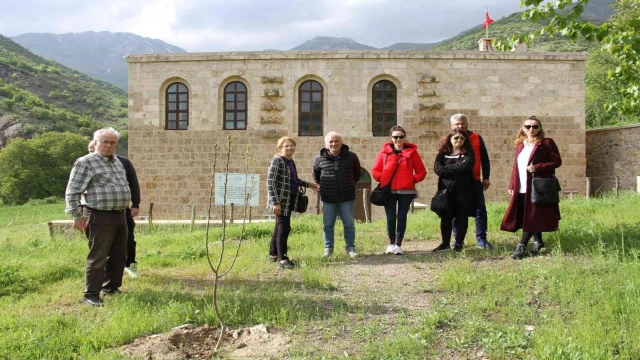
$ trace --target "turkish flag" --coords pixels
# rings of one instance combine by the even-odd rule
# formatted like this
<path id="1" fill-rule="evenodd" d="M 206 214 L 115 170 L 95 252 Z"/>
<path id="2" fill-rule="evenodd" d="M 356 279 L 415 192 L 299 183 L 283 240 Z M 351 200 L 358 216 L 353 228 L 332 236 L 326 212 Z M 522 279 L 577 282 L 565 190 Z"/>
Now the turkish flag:
<path id="1" fill-rule="evenodd" d="M 487 28 L 488 26 L 494 22 L 494 20 L 490 18 L 490 16 L 487 9 L 485 19 L 483 26 L 483 28 Z"/>

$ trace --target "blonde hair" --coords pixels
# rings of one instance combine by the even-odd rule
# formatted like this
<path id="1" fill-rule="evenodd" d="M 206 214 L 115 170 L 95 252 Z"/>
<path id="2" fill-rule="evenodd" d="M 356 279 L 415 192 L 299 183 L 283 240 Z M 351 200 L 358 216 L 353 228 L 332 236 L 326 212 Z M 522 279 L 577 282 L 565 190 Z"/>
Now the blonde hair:
<path id="1" fill-rule="evenodd" d="M 93 153 L 95 150 L 95 149 L 97 142 L 96 140 L 91 140 L 88 145 L 88 151 L 89 153 Z"/>
<path id="2" fill-rule="evenodd" d="M 277 149 L 278 155 L 280 152 L 282 147 L 286 141 L 290 141 L 294 146 L 297 146 L 295 140 L 287 136 L 284 136 L 277 140 Z"/>
<path id="3" fill-rule="evenodd" d="M 529 116 L 523 120 L 523 124 L 527 121 L 537 121 L 540 126 L 540 128 L 538 132 L 534 137 L 537 144 L 539 144 L 545 136 L 544 137 L 544 132 L 542 128 L 542 124 L 540 120 L 535 116 Z M 524 142 L 528 137 L 525 132 L 521 128 L 518 133 L 518 135 L 515 140 L 513 144 L 517 147 L 520 144 Z"/>

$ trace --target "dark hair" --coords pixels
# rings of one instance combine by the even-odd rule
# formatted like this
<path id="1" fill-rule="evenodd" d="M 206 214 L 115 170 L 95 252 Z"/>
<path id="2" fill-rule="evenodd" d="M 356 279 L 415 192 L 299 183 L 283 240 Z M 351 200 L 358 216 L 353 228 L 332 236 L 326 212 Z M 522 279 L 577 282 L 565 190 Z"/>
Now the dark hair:
<path id="1" fill-rule="evenodd" d="M 391 126 L 390 133 L 388 134 L 392 135 L 394 131 L 401 131 L 406 137 L 406 132 L 404 128 L 402 126 L 396 125 L 392 127 Z"/>
<path id="2" fill-rule="evenodd" d="M 438 151 L 440 153 L 451 154 L 453 151 L 453 146 L 451 143 L 451 138 L 456 135 L 459 134 L 465 137 L 465 140 L 462 146 L 461 151 L 462 154 L 467 154 L 472 149 L 470 144 L 469 137 L 467 132 L 460 129 L 455 129 L 442 138 L 440 147 Z"/>
<path id="3" fill-rule="evenodd" d="M 532 115 L 533 116 L 529 116 L 523 120 L 523 123 L 530 120 L 537 121 L 540 126 L 540 128 L 538 132 L 535 137 L 536 141 L 538 144 L 545 138 L 544 131 L 542 128 L 542 124 L 541 122 L 536 116 Z M 527 135 L 521 128 L 519 131 L 517 136 L 514 142 L 514 144 L 516 147 L 527 139 Z"/>

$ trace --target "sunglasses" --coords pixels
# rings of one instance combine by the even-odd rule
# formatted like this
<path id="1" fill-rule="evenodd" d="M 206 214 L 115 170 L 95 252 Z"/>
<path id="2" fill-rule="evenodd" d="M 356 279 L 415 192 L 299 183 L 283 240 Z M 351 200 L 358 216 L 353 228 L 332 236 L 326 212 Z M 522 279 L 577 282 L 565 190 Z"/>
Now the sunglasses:
<path id="1" fill-rule="evenodd" d="M 462 141 L 466 140 L 466 138 L 461 136 L 453 136 L 452 138 L 457 141 L 460 140 L 458 141 Z"/>
<path id="2" fill-rule="evenodd" d="M 399 135 L 401 136 L 392 136 L 392 138 L 396 140 L 401 139 L 405 139 L 405 136 L 403 135 Z"/>
<path id="3" fill-rule="evenodd" d="M 540 125 L 523 125 L 524 128 L 528 130 L 532 128 L 536 130 L 540 128 Z"/>

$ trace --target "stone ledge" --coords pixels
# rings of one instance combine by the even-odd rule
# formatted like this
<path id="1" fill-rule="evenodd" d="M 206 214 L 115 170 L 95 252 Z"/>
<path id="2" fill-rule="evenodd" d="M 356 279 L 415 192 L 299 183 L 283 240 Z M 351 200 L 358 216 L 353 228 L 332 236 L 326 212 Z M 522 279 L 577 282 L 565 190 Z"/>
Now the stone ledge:
<path id="1" fill-rule="evenodd" d="M 421 50 L 411 51 L 357 50 L 338 50 L 336 51 L 292 51 L 264 52 L 226 52 L 192 53 L 150 54 L 134 54 L 125 56 L 127 63 L 198 61 L 258 60 L 276 60 L 325 59 L 369 59 L 373 58 L 396 59 L 448 59 L 483 60 L 487 59 L 504 60 L 528 60 L 585 61 L 588 57 L 588 52 L 528 52 L 524 53 L 518 52 L 498 52 L 462 51 L 439 51 Z"/>
<path id="2" fill-rule="evenodd" d="M 54 220 L 47 223 L 50 235 L 52 238 L 56 235 L 70 234 L 74 232 L 73 224 L 73 220 Z M 153 226 L 191 226 L 191 220 L 153 220 Z M 136 226 L 148 227 L 150 225 L 148 219 L 144 219 L 144 217 L 134 219 Z M 253 223 L 273 222 L 275 219 L 268 218 L 264 219 L 251 219 L 251 221 L 247 221 L 246 224 Z M 218 227 L 222 226 L 222 220 L 210 220 L 209 222 L 210 226 Z M 206 226 L 208 220 L 194 220 L 194 226 Z M 233 224 L 238 225 L 242 224 L 242 219 L 234 219 L 234 221 L 226 220 L 226 224 Z"/>

